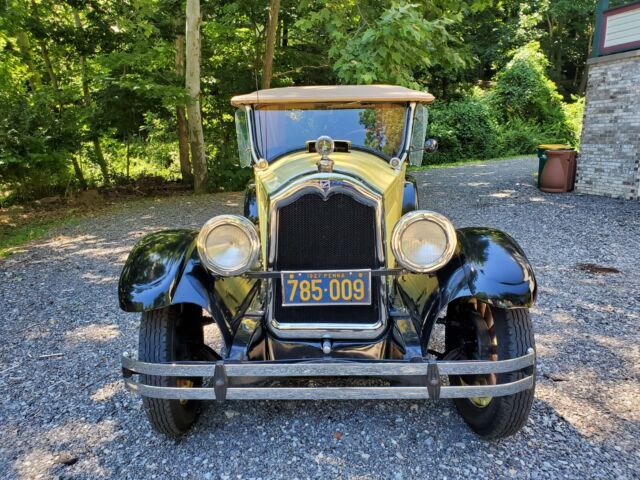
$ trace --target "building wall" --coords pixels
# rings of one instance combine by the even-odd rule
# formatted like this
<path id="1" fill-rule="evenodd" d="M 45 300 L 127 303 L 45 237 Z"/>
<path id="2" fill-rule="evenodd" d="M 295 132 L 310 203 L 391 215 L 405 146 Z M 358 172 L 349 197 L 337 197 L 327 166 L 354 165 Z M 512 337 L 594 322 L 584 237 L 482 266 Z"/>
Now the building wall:
<path id="1" fill-rule="evenodd" d="M 584 121 L 577 167 L 576 191 L 580 193 L 601 195 L 636 200 L 640 198 L 640 50 L 590 59 L 589 64 L 589 73 Z"/>

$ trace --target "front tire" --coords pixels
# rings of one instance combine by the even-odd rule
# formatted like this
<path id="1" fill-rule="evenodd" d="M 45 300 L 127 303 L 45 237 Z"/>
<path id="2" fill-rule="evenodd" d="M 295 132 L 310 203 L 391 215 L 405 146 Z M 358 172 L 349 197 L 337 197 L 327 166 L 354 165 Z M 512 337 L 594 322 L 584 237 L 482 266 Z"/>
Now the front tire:
<path id="1" fill-rule="evenodd" d="M 139 357 L 142 362 L 163 363 L 179 360 L 197 360 L 197 350 L 203 343 L 202 310 L 198 307 L 190 305 L 177 305 L 142 313 L 139 336 Z M 179 438 L 187 432 L 196 420 L 200 411 L 200 402 L 189 400 L 171 400 L 143 397 L 143 407 L 149 421 L 155 430 L 173 438 Z M 166 387 L 189 387 L 202 385 L 202 378 L 183 379 L 183 378 L 141 375 L 141 382 L 148 385 Z"/>
<path id="2" fill-rule="evenodd" d="M 448 353 L 458 348 L 458 359 L 505 360 L 525 355 L 531 347 L 535 349 L 534 335 L 528 309 L 515 309 L 509 310 L 496 308 L 480 303 L 458 305 L 453 311 L 453 318 L 448 318 L 445 332 L 445 339 Z M 501 374 L 466 376 L 449 376 L 451 385 L 478 385 L 513 382 L 530 375 L 534 375 L 534 387 L 508 396 L 471 399 L 465 398 L 454 400 L 457 409 L 467 424 L 479 435 L 488 439 L 498 439 L 510 436 L 518 432 L 526 423 L 533 403 L 535 386 L 535 366 L 520 371 Z M 478 332 L 479 326 L 484 325 L 478 321 L 487 323 L 485 332 Z"/>

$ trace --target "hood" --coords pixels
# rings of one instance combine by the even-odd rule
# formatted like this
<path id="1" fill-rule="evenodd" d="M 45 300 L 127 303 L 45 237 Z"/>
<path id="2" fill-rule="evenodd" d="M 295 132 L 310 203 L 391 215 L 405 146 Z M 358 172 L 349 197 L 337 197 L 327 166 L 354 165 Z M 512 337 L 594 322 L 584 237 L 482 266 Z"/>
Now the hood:
<path id="1" fill-rule="evenodd" d="M 402 199 L 406 164 L 400 169 L 394 169 L 387 162 L 372 154 L 354 149 L 350 153 L 334 152 L 329 156 L 334 163 L 333 173 L 319 173 L 316 163 L 320 157 L 318 153 L 297 152 L 284 156 L 272 163 L 264 170 L 255 169 L 256 193 L 259 207 L 260 233 L 263 252 L 263 265 L 266 265 L 266 251 L 268 243 L 269 202 L 273 196 L 285 191 L 292 184 L 304 178 L 325 178 L 334 174 L 348 177 L 364 185 L 375 195 L 382 197 L 385 223 L 384 234 L 387 261 L 393 261 L 389 243 L 386 239 L 390 238 L 392 230 L 402 213 Z"/>

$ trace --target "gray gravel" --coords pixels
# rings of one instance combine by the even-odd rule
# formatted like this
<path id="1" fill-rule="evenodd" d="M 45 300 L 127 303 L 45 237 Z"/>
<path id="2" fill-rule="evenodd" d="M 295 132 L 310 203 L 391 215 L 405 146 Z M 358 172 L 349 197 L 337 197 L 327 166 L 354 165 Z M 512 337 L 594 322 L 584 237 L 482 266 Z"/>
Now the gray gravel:
<path id="1" fill-rule="evenodd" d="M 468 430 L 450 403 L 408 402 L 230 402 L 209 407 L 192 433 L 181 442 L 173 442 L 149 430 L 139 399 L 125 392 L 120 381 L 119 354 L 136 349 L 138 316 L 118 311 L 116 296 L 117 277 L 130 248 L 143 234 L 165 228 L 197 227 L 215 213 L 240 211 L 241 195 L 236 193 L 134 202 L 57 231 L 0 264 L 0 478 L 362 478 L 467 477 L 562 478 L 640 478 L 639 427 L 640 203 L 585 196 L 541 194 L 534 186 L 535 159 L 529 158 L 417 172 L 423 206 L 450 216 L 457 226 L 484 225 L 506 230 L 520 242 L 533 263 L 541 286 L 538 304 L 533 311 L 539 355 L 537 396 L 529 423 L 519 435 L 497 443 L 483 442 Z M 578 263 L 592 263 L 621 270 L 616 274 L 599 275 L 577 269 Z"/>

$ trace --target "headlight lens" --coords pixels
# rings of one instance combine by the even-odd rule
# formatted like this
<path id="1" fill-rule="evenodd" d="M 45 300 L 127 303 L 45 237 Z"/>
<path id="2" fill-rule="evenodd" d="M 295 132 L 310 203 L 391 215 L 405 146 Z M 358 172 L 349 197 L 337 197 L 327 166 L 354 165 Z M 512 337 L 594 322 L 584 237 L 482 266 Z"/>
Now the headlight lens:
<path id="1" fill-rule="evenodd" d="M 207 269 L 220 275 L 239 275 L 249 270 L 256 260 L 259 254 L 260 248 L 258 235 L 254 225 L 246 218 L 234 215 L 220 215 L 209 220 L 202 228 L 198 236 L 197 243 L 198 252 L 201 260 Z"/>
<path id="2" fill-rule="evenodd" d="M 451 222 L 445 217 L 437 213 L 428 211 L 414 211 L 403 216 L 396 225 L 392 234 L 392 250 L 398 262 L 402 267 L 414 272 L 426 273 L 434 271 L 445 265 L 452 258 L 457 242 L 455 230 Z"/>

